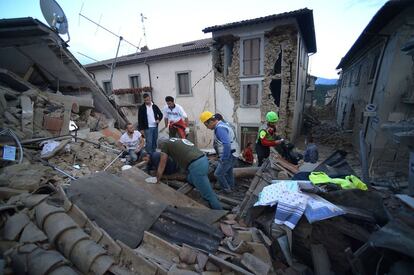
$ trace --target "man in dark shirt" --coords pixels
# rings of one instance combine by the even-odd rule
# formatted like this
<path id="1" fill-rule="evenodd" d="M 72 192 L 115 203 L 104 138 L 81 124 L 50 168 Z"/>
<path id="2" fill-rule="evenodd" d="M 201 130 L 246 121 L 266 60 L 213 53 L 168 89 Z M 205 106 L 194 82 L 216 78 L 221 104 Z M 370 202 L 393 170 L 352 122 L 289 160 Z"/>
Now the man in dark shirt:
<path id="1" fill-rule="evenodd" d="M 161 152 L 154 152 L 152 153 L 148 153 L 141 159 L 146 162 L 147 162 L 148 171 L 149 170 L 155 170 L 157 171 L 160 161 L 161 157 Z M 173 174 L 179 171 L 179 167 L 175 161 L 170 157 L 168 157 L 167 162 L 165 168 L 164 174 L 168 175 Z"/>
<path id="2" fill-rule="evenodd" d="M 158 106 L 153 103 L 150 94 L 143 94 L 144 103 L 139 107 L 138 114 L 138 129 L 141 133 L 141 134 L 145 136 L 146 144 L 145 150 L 149 153 L 155 152 L 157 147 L 158 131 L 158 124 L 163 119 L 163 115 Z"/>
<path id="3" fill-rule="evenodd" d="M 171 157 L 178 165 L 182 169 L 187 170 L 188 174 L 187 178 L 189 183 L 195 186 L 205 200 L 207 200 L 212 208 L 221 210 L 222 208 L 218 199 L 212 188 L 208 177 L 209 163 L 207 157 L 191 142 L 185 139 L 173 138 L 167 139 L 165 138 L 158 141 L 161 152 L 157 173 L 157 180 L 159 182 L 165 170 L 166 164 L 167 166 L 168 157 Z"/>

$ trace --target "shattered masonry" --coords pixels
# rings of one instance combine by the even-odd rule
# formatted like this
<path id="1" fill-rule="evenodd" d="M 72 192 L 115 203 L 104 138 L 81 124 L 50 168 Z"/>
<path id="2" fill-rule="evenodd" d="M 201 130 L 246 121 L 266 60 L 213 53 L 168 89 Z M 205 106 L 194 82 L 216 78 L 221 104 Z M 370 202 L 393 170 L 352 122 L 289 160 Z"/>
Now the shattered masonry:
<path id="1" fill-rule="evenodd" d="M 296 73 L 297 45 L 297 28 L 292 25 L 281 25 L 264 34 L 264 75 L 263 90 L 260 104 L 261 120 L 264 121 L 265 114 L 269 111 L 279 110 L 280 118 L 278 125 L 282 136 L 290 137 L 293 131 L 293 118 L 295 106 Z M 222 82 L 229 92 L 235 103 L 233 110 L 233 118 L 236 124 L 242 122 L 237 119 L 237 109 L 240 108 L 240 54 L 240 38 L 233 36 L 218 39 L 213 47 L 213 64 L 216 81 Z M 280 106 L 276 105 L 270 89 L 270 84 L 273 79 L 281 80 L 280 102 Z M 225 69 L 225 47 L 232 48 L 230 65 Z M 275 65 L 278 61 L 281 62 L 281 72 L 278 73 L 274 72 Z M 277 60 L 281 54 L 282 60 Z M 228 72 L 227 76 L 224 72 Z"/>

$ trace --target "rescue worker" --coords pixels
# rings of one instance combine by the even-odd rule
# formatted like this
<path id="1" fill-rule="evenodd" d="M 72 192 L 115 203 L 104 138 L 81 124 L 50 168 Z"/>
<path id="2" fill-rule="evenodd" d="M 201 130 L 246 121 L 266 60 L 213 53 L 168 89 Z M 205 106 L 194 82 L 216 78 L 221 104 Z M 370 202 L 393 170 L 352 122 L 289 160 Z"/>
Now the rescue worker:
<path id="1" fill-rule="evenodd" d="M 278 114 L 272 111 L 266 114 L 266 123 L 261 126 L 259 130 L 255 149 L 258 157 L 258 164 L 259 168 L 263 163 L 263 160 L 269 157 L 270 153 L 270 147 L 279 145 L 284 141 L 281 139 L 277 140 L 276 131 L 276 123 L 279 119 Z"/>
<path id="2" fill-rule="evenodd" d="M 182 169 L 185 169 L 188 173 L 187 179 L 190 184 L 194 185 L 204 199 L 208 201 L 212 209 L 222 210 L 222 208 L 216 194 L 213 190 L 208 177 L 209 161 L 202 151 L 201 151 L 191 142 L 189 140 L 176 138 L 160 138 L 158 142 L 159 147 L 161 150 L 160 158 L 156 175 L 158 183 L 163 175 L 168 161 L 168 157 L 171 157 L 174 162 Z"/>
<path id="3" fill-rule="evenodd" d="M 166 104 L 163 109 L 164 119 L 165 123 L 165 127 L 168 127 L 169 133 L 169 137 L 175 137 L 186 138 L 190 131 L 189 126 L 188 117 L 182 106 L 174 102 L 174 98 L 170 96 L 165 97 Z"/>
<path id="4" fill-rule="evenodd" d="M 235 158 L 232 154 L 236 152 L 235 135 L 233 129 L 226 123 L 217 119 L 214 114 L 208 111 L 204 111 L 200 116 L 200 120 L 209 130 L 214 130 L 214 136 L 215 136 L 213 145 L 216 152 L 219 157 L 218 165 L 214 173 L 221 187 L 226 193 L 230 193 L 234 187 L 234 180 L 233 169 Z"/>

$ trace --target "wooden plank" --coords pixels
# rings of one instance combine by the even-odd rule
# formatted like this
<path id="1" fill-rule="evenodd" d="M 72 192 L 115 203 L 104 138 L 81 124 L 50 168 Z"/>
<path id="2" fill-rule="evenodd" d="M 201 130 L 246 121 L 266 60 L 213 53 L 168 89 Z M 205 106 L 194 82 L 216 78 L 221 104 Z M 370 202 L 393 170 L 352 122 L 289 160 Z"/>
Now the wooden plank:
<path id="1" fill-rule="evenodd" d="M 194 187 L 192 187 L 194 186 L 188 183 L 185 183 L 184 185 L 177 189 L 177 192 L 184 194 L 188 194 L 189 192 L 193 190 Z"/>
<path id="2" fill-rule="evenodd" d="M 225 196 L 221 195 L 217 195 L 220 201 L 225 203 L 228 204 L 235 206 L 239 205 L 242 201 L 238 200 Z"/>
<path id="3" fill-rule="evenodd" d="M 205 209 L 209 208 L 193 200 L 187 196 L 183 194 L 178 192 L 164 183 L 156 184 L 150 184 L 145 182 L 146 178 L 151 177 L 143 171 L 137 168 L 133 167 L 130 169 L 126 170 L 121 173 L 121 177 L 134 184 L 138 186 L 144 190 L 150 193 L 156 198 L 160 201 L 172 206 L 179 207 L 191 207 Z"/>

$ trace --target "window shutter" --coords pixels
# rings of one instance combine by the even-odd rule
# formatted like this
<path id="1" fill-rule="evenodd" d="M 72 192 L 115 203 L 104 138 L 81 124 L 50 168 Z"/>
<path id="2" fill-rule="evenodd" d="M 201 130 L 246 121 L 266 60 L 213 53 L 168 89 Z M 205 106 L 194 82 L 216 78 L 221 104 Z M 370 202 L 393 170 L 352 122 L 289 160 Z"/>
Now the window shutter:
<path id="1" fill-rule="evenodd" d="M 256 38 L 252 39 L 247 39 L 243 41 L 243 74 L 247 76 L 252 75 L 260 75 L 260 42 L 261 42 L 260 38 Z"/>
<path id="2" fill-rule="evenodd" d="M 251 47 L 251 39 L 247 39 L 249 40 L 244 40 L 243 45 L 243 74 L 246 75 L 250 75 L 252 74 L 251 67 L 252 55 L 251 57 L 252 52 Z"/>
<path id="3" fill-rule="evenodd" d="M 252 85 L 248 85 L 250 86 L 250 105 L 257 105 L 258 103 L 258 85 L 256 84 Z"/>
<path id="4" fill-rule="evenodd" d="M 251 59 L 252 57 L 251 66 L 251 74 L 254 75 L 259 75 L 260 73 L 260 38 L 256 38 L 251 40 L 252 46 L 252 50 Z"/>

